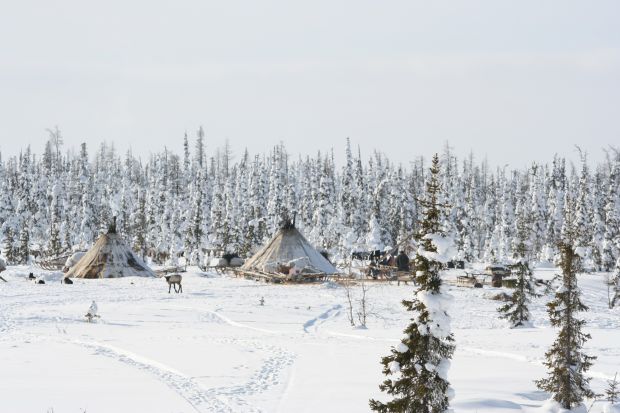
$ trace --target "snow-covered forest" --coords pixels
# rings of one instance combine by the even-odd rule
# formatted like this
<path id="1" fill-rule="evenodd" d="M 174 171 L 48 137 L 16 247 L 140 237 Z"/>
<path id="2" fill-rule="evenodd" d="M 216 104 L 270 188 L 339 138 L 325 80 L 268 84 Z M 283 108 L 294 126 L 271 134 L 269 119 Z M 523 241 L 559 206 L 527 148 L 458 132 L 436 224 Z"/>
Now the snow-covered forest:
<path id="1" fill-rule="evenodd" d="M 181 155 L 165 148 L 144 160 L 129 152 L 120 154 L 108 143 L 94 149 L 82 144 L 80 148 L 64 148 L 60 130 L 51 130 L 44 152 L 39 156 L 26 147 L 19 155 L 0 156 L 0 216 L 2 255 L 12 264 L 26 263 L 33 255 L 56 256 L 91 245 L 116 214 L 119 228 L 134 249 L 156 263 L 172 263 L 183 255 L 196 264 L 207 250 L 228 250 L 247 256 L 272 235 L 283 216 L 296 216 L 296 224 L 312 242 L 338 260 L 353 251 L 374 250 L 396 245 L 416 229 L 420 211 L 418 203 L 428 174 L 429 160 L 412 152 L 410 165 L 396 164 L 379 151 L 365 157 L 361 148 L 354 148 L 347 139 L 345 162 L 336 162 L 333 152 L 319 152 L 311 156 L 291 155 L 283 144 L 261 154 L 233 154 L 229 146 L 209 148 L 202 128 L 193 136 L 185 136 Z M 474 154 L 464 159 L 457 158 L 447 143 L 440 149 L 442 195 L 449 212 L 443 222 L 444 230 L 457 238 L 458 258 L 471 262 L 504 262 L 512 257 L 519 243 L 526 242 L 530 261 L 553 261 L 567 215 L 573 217 L 579 229 L 577 244 L 589 248 L 588 269 L 607 271 L 614 268 L 619 257 L 620 187 L 620 152 L 610 148 L 605 163 L 591 164 L 583 152 L 577 166 L 558 156 L 543 164 L 532 163 L 527 169 L 491 168 L 486 161 L 479 162 Z"/>
<path id="2" fill-rule="evenodd" d="M 192 139 L 185 137 L 180 156 L 166 149 L 143 160 L 130 152 L 123 155 L 104 143 L 93 154 L 83 143 L 80 148 L 64 148 L 59 129 L 52 130 L 41 157 L 27 148 L 17 156 L 0 158 L 0 214 L 4 300 L 0 300 L 0 345 L 16 351 L 2 361 L 10 373 L 1 378 L 17 384 L 32 358 L 59 350 L 63 361 L 70 358 L 67 348 L 88 350 L 81 360 L 87 376 L 101 355 L 122 364 L 93 381 L 107 385 L 120 367 L 128 367 L 148 378 L 138 390 L 150 392 L 164 383 L 175 395 L 163 395 L 160 400 L 175 407 L 150 407 L 152 411 L 176 411 L 187 403 L 194 412 L 304 411 L 310 388 L 305 381 L 329 373 L 333 388 L 356 397 L 336 399 L 327 391 L 315 403 L 344 411 L 365 411 L 368 406 L 373 412 L 527 411 L 526 406 L 540 407 L 540 412 L 615 412 L 618 273 L 620 271 L 620 152 L 612 147 L 605 161 L 597 165 L 578 149 L 581 161 L 575 165 L 556 155 L 548 164 L 532 164 L 526 169 L 493 168 L 473 156 L 460 160 L 447 143 L 431 160 L 413 156 L 409 165 L 394 164 L 384 153 L 364 157 L 347 139 L 344 162 L 337 162 L 333 152 L 294 158 L 282 144 L 275 147 L 268 154 L 233 154 L 229 143 L 213 150 L 207 146 L 202 128 Z M 363 278 L 375 265 L 348 267 L 349 276 L 281 288 L 260 278 L 237 279 L 214 269 L 191 265 L 204 263 L 205 254 L 235 252 L 249 257 L 278 230 L 291 230 L 290 217 L 317 247 L 346 264 L 352 252 L 409 247 L 415 278 Z M 168 290 L 149 268 L 147 275 L 118 271 L 119 279 L 90 281 L 87 276 L 44 269 L 38 258 L 60 257 L 99 242 L 77 264 L 88 261 L 90 256 L 108 257 L 100 245 L 124 238 L 163 275 Z M 504 262 L 515 276 L 513 287 L 496 280 L 486 263 Z M 45 392 L 41 401 L 63 407 L 73 402 L 48 392 L 49 385 L 36 383 Z M 82 302 L 91 302 L 85 318 L 94 328 L 89 331 L 75 317 Z M 40 406 L 40 401 L 25 404 L 17 393 L 6 396 L 12 406 Z M 88 397 L 101 405 L 102 411 L 118 410 L 116 405 L 99 397 Z M 452 258 L 470 262 L 464 269 L 443 268 Z M 167 358 L 170 348 L 181 346 L 186 350 L 180 360 Z M 345 367 L 333 372 L 334 359 L 320 367 L 329 352 Z M 110 253 L 127 261 L 141 261 L 128 249 L 122 254 Z M 216 360 L 236 360 L 241 364 L 218 366 Z M 497 369 L 496 362 L 512 363 L 512 370 Z M 477 282 L 464 289 L 463 277 Z M 449 310 L 456 296 L 460 311 Z M 181 294 L 182 279 L 190 294 Z M 603 399 L 599 391 L 606 385 L 607 398 Z M 415 281 L 414 296 L 407 281 Z M 142 340 L 155 347 L 144 350 Z M 561 329 L 552 344 L 554 329 Z"/>

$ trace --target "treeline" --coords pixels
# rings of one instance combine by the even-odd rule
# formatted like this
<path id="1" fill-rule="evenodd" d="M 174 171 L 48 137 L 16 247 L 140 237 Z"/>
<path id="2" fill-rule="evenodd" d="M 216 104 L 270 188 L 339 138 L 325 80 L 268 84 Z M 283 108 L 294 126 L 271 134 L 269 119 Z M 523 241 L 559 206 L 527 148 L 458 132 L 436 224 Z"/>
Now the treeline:
<path id="1" fill-rule="evenodd" d="M 331 152 L 301 157 L 291 156 L 282 144 L 264 154 L 233 154 L 229 146 L 213 149 L 206 146 L 202 127 L 191 139 L 185 136 L 181 155 L 166 149 L 143 160 L 129 152 L 119 155 L 111 144 L 101 144 L 92 155 L 85 143 L 77 150 L 64 151 L 60 130 L 53 129 L 41 157 L 27 148 L 17 156 L 0 157 L 0 240 L 5 258 L 11 263 L 27 263 L 32 255 L 56 256 L 91 245 L 117 215 L 119 229 L 135 250 L 159 263 L 176 260 L 182 254 L 196 263 L 206 251 L 214 249 L 250 254 L 275 232 L 283 216 L 296 217 L 296 224 L 314 244 L 336 257 L 345 257 L 352 251 L 380 249 L 395 245 L 417 229 L 428 166 L 423 157 L 412 154 L 410 165 L 395 164 L 379 151 L 366 158 L 346 140 L 346 157 L 340 166 Z M 611 149 L 605 162 L 590 166 L 584 153 L 580 164 L 575 166 L 556 156 L 547 164 L 534 164 L 523 170 L 494 169 L 472 157 L 458 159 L 447 144 L 440 154 L 441 196 L 449 211 L 441 226 L 456 238 L 459 258 L 469 261 L 502 262 L 516 256 L 518 245 L 526 245 L 528 261 L 550 261 L 556 256 L 567 215 L 578 224 L 577 242 L 589 251 L 587 266 L 592 269 L 611 270 L 620 256 L 620 152 Z"/>

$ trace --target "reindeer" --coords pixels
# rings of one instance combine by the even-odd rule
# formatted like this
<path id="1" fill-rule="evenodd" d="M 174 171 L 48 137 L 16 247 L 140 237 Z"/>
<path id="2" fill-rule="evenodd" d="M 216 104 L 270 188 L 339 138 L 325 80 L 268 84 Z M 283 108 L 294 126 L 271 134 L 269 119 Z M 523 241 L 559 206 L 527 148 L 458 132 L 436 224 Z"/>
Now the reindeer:
<path id="1" fill-rule="evenodd" d="M 164 276 L 165 279 L 169 286 L 169 293 L 171 292 L 171 288 L 174 287 L 175 293 L 182 293 L 182 284 L 181 286 L 182 276 L 179 274 L 170 274 L 172 275 L 168 275 Z M 179 288 L 177 292 L 177 284 Z"/>

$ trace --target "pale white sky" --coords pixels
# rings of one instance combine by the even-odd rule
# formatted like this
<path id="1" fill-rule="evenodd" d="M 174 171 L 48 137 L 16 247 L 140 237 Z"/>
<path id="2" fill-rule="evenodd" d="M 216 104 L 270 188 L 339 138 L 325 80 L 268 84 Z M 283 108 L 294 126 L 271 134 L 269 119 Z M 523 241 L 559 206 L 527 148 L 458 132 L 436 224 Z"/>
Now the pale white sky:
<path id="1" fill-rule="evenodd" d="M 204 125 L 211 148 L 228 138 L 238 154 L 245 145 L 253 152 L 263 152 L 282 140 L 292 153 L 313 153 L 333 147 L 340 154 L 347 136 L 367 154 L 377 147 L 399 163 L 440 150 L 447 139 L 461 156 L 472 150 L 480 159 L 486 155 L 492 163 L 520 166 L 528 160 L 549 160 L 554 152 L 572 156 L 576 143 L 600 159 L 603 147 L 620 143 L 620 1 L 600 1 L 476 1 L 364 1 L 234 1 L 179 0 L 171 1 L 0 0 L 0 151 L 13 155 L 29 143 L 39 153 L 46 139 L 45 129 L 58 124 L 69 147 L 86 140 L 93 149 L 102 140 L 112 141 L 121 151 L 131 145 L 135 152 L 145 154 L 167 146 L 180 152 L 184 130 L 192 136 L 199 125 Z"/>

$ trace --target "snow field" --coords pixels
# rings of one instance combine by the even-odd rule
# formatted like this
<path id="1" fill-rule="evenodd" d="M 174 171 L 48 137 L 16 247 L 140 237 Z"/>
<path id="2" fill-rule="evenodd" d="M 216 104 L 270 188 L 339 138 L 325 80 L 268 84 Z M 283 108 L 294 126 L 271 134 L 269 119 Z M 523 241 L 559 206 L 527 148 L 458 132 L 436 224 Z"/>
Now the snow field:
<path id="1" fill-rule="evenodd" d="M 75 280 L 75 285 L 60 284 L 60 273 L 40 272 L 48 284 L 36 285 L 25 280 L 29 267 L 11 267 L 2 275 L 10 282 L 0 284 L 0 412 L 112 412 L 368 412 L 368 398 L 384 398 L 377 385 L 384 379 L 379 361 L 398 341 L 411 316 L 399 302 L 413 294 L 413 286 L 372 284 L 368 296 L 372 314 L 367 329 L 352 328 L 347 320 L 344 290 L 331 283 L 320 285 L 271 285 L 190 271 L 183 276 L 184 294 L 168 294 L 164 279 L 130 278 L 103 280 Z M 455 412 L 540 412 L 548 396 L 536 390 L 533 380 L 545 376 L 542 358 L 556 335 L 548 323 L 544 305 L 549 296 L 536 299 L 531 309 L 535 328 L 507 329 L 507 323 L 496 316 L 499 302 L 486 299 L 493 288 L 473 289 L 447 286 L 448 291 L 454 298 L 450 314 L 457 347 L 448 376 L 456 395 L 452 403 Z M 620 310 L 608 310 L 602 275 L 580 275 L 579 280 L 589 312 L 582 315 L 593 338 L 586 344 L 586 353 L 598 356 L 591 370 L 593 389 L 598 393 L 620 368 Z M 94 299 L 102 318 L 87 324 L 83 317 Z M 536 277 L 551 278 L 552 270 L 537 271 Z M 605 404 L 596 402 L 590 412 L 601 413 Z M 265 297 L 265 306 L 259 306 L 260 297 Z"/>

